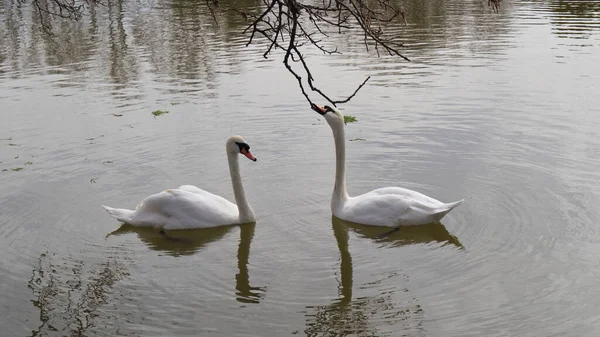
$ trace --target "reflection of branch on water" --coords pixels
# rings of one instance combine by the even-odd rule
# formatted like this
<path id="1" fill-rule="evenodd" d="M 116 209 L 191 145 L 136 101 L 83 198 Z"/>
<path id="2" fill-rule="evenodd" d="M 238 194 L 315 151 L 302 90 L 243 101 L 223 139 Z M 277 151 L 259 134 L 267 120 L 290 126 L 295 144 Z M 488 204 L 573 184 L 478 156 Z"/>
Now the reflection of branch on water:
<path id="1" fill-rule="evenodd" d="M 32 301 L 34 306 L 39 309 L 41 325 L 29 336 L 45 336 L 52 333 L 62 336 L 83 336 L 92 329 L 96 327 L 94 320 L 99 316 L 102 320 L 102 330 L 106 329 L 109 321 L 105 315 L 101 317 L 97 311 L 108 302 L 113 286 L 120 280 L 128 275 L 123 266 L 115 261 L 101 263 L 92 270 L 89 275 L 83 271 L 84 265 L 82 261 L 77 261 L 74 266 L 58 265 L 52 263 L 48 253 L 43 253 L 38 260 L 38 266 L 34 269 L 28 285 L 36 299 Z"/>
<path id="2" fill-rule="evenodd" d="M 553 26 L 552 32 L 556 34 L 560 38 L 589 39 L 592 35 L 592 31 L 598 28 L 598 23 L 600 16 L 600 2 L 590 1 L 551 1 L 550 6 L 551 12 L 550 21 Z"/>
<path id="3" fill-rule="evenodd" d="M 102 3 L 98 0 L 86 0 L 82 1 L 70 0 L 32 0 L 32 5 L 36 10 L 39 17 L 42 28 L 48 34 L 52 35 L 52 18 L 55 17 L 73 20 L 79 20 L 82 16 L 86 7 L 90 7 Z M 17 0 L 17 2 L 22 3 L 26 2 L 26 0 Z M 109 2 L 112 0 L 106 0 Z"/>
<path id="4" fill-rule="evenodd" d="M 490 6 L 494 12 L 498 12 L 500 8 L 500 4 L 502 0 L 488 0 L 488 6 Z"/>
<path id="5" fill-rule="evenodd" d="M 115 6 L 110 1 L 107 6 L 109 19 L 108 34 L 108 42 L 110 46 L 110 69 L 109 74 L 114 83 L 119 84 L 115 89 L 118 92 L 126 88 L 126 84 L 130 82 L 131 76 L 130 72 L 135 72 L 136 68 L 135 62 L 135 58 L 129 56 L 129 49 L 127 43 L 127 36 L 124 24 L 123 4 L 120 0 Z"/>

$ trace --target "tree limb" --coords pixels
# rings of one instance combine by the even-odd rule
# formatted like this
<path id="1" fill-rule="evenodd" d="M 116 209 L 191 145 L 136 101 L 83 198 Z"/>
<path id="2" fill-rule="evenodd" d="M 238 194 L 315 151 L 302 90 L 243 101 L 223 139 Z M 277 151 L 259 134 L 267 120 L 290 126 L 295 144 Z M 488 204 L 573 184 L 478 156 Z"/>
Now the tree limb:
<path id="1" fill-rule="evenodd" d="M 358 25 L 364 33 L 365 46 L 368 50 L 369 44 L 373 44 L 379 56 L 379 48 L 383 49 L 386 53 L 392 56 L 398 56 L 408 61 L 411 61 L 397 49 L 402 44 L 394 44 L 392 38 L 384 34 L 383 24 L 399 19 L 402 23 L 406 23 L 403 9 L 397 7 L 392 0 L 325 0 L 315 3 L 305 4 L 297 0 L 270 0 L 270 4 L 265 2 L 266 8 L 257 15 L 244 15 L 247 20 L 250 16 L 251 22 L 244 32 L 251 34 L 246 45 L 252 44 L 257 33 L 270 42 L 263 56 L 267 58 L 275 50 L 281 50 L 285 52 L 283 62 L 286 68 L 296 79 L 303 95 L 310 104 L 311 102 L 306 86 L 333 105 L 345 103 L 352 99 L 365 84 L 370 76 L 356 88 L 353 93 L 344 99 L 334 99 L 330 97 L 317 87 L 309 66 L 301 50 L 309 44 L 325 54 L 339 54 L 337 48 L 331 49 L 325 46 L 322 41 L 327 40 L 333 31 L 340 33 L 350 30 Z M 303 74 L 294 69 L 291 62 L 298 62 L 302 66 Z M 288 38 L 288 43 L 284 45 L 278 43 L 278 38 L 284 39 Z"/>
<path id="2" fill-rule="evenodd" d="M 403 44 L 394 42 L 394 37 L 385 34 L 385 25 L 397 19 L 406 25 L 406 19 L 402 3 L 394 0 L 322 0 L 318 2 L 303 3 L 311 0 L 262 0 L 265 9 L 260 9 L 254 14 L 244 10 L 234 9 L 240 16 L 251 22 L 242 32 L 250 36 L 245 46 L 252 44 L 257 35 L 270 42 L 262 56 L 267 59 L 272 52 L 279 50 L 285 53 L 283 60 L 285 67 L 297 80 L 302 93 L 308 102 L 313 104 L 304 85 L 334 105 L 346 103 L 354 97 L 370 78 L 365 79 L 350 96 L 344 99 L 332 99 L 316 86 L 309 65 L 300 51 L 308 46 L 312 46 L 326 55 L 339 54 L 337 48 L 331 49 L 324 44 L 334 32 L 341 34 L 357 26 L 361 29 L 366 50 L 372 45 L 379 57 L 380 49 L 391 56 L 397 56 L 409 62 L 409 57 L 404 56 L 398 49 Z M 123 0 L 11 0 L 21 3 L 31 1 L 40 17 L 41 24 L 45 31 L 52 35 L 51 19 L 55 17 L 74 20 L 79 20 L 86 7 Z M 214 21 L 218 24 L 217 16 L 215 10 L 219 8 L 219 0 L 204 0 Z M 499 12 L 501 0 L 488 0 L 488 4 L 495 13 Z M 303 72 L 302 76 L 293 68 L 290 61 L 301 65 Z"/>

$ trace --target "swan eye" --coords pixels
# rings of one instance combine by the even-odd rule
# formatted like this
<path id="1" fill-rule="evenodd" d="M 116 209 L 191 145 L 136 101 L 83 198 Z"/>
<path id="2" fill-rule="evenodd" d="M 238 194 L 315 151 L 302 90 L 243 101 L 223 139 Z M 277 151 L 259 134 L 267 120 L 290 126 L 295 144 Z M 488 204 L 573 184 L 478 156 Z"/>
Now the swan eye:
<path id="1" fill-rule="evenodd" d="M 244 150 L 248 151 L 250 150 L 250 146 L 248 144 L 241 142 L 236 142 L 237 145 L 240 151 L 240 153 Z"/>
<path id="2" fill-rule="evenodd" d="M 333 109 L 329 106 L 328 105 L 324 106 L 324 107 L 327 113 L 328 112 L 333 112 Z"/>

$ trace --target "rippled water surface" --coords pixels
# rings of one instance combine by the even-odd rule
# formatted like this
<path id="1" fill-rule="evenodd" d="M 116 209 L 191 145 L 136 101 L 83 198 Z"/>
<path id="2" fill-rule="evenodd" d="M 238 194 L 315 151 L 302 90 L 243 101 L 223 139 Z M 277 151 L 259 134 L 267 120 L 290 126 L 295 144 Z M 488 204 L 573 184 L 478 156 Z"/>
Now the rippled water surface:
<path id="1" fill-rule="evenodd" d="M 317 84 L 333 96 L 345 97 L 369 75 L 372 80 L 342 109 L 359 120 L 346 126 L 348 186 L 351 196 L 384 186 L 405 186 L 444 201 L 466 200 L 439 224 L 408 228 L 381 238 L 385 229 L 359 226 L 332 218 L 329 206 L 334 173 L 333 143 L 329 127 L 308 105 L 277 55 L 265 61 L 261 44 L 245 47 L 244 19 L 229 10 L 219 14 L 217 26 L 201 1 L 131 2 L 92 9 L 78 22 L 52 21 L 50 36 L 41 29 L 39 17 L 29 6 L 3 1 L 0 16 L 0 320 L 5 336 L 597 336 L 600 331 L 600 230 L 600 94 L 600 1 L 504 1 L 499 13 L 493 13 L 485 1 L 405 1 L 408 25 L 387 27 L 405 44 L 402 51 L 412 62 L 366 53 L 360 35 L 331 36 L 343 55 L 307 53 Z M 153 230 L 122 227 L 99 207 L 103 204 L 132 208 L 146 195 L 183 184 L 193 184 L 233 201 L 223 142 L 232 134 L 242 134 L 259 160 L 240 162 L 246 192 L 258 217 L 257 224 L 173 233 L 170 241 Z M 152 110 L 169 110 L 168 114 L 153 118 Z M 252 8 L 253 1 L 238 4 Z"/>

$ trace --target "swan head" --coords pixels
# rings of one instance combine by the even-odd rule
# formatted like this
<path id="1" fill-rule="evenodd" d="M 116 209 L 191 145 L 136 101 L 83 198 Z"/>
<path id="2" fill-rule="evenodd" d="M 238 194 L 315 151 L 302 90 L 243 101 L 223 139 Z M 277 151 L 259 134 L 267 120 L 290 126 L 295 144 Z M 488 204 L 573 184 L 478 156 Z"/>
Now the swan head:
<path id="1" fill-rule="evenodd" d="M 337 126 L 344 123 L 344 116 L 341 111 L 334 107 L 326 105 L 322 107 L 316 104 L 312 103 L 311 108 L 318 113 L 323 116 L 330 126 Z"/>
<path id="2" fill-rule="evenodd" d="M 252 161 L 257 161 L 257 158 L 254 157 L 250 151 L 250 147 L 241 136 L 233 136 L 228 139 L 226 145 L 226 149 L 228 153 L 242 154 Z"/>

